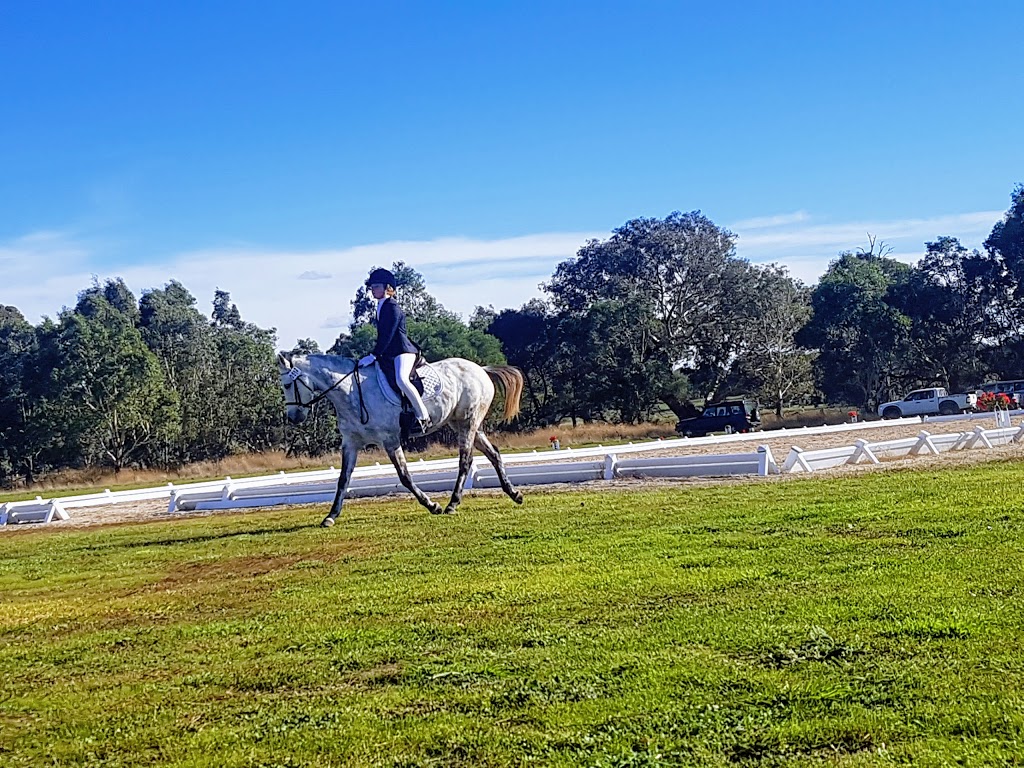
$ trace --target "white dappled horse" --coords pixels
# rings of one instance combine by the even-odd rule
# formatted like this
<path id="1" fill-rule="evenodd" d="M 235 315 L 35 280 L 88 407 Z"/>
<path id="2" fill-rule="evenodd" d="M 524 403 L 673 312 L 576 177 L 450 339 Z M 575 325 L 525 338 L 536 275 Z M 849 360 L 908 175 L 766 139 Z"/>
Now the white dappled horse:
<path id="1" fill-rule="evenodd" d="M 377 445 L 384 449 L 395 467 L 401 482 L 431 514 L 451 513 L 457 510 L 471 465 L 474 445 L 489 459 L 506 494 L 517 504 L 522 504 L 523 496 L 508 480 L 499 452 L 480 429 L 493 400 L 496 382 L 505 390 L 503 420 L 508 421 L 517 416 L 524 383 L 522 372 L 511 366 L 481 366 L 462 358 L 449 358 L 430 364 L 440 379 L 440 391 L 424 401 L 432 422 L 431 432 L 447 424 L 458 436 L 459 457 L 458 474 L 450 500 L 444 510 L 415 485 L 409 471 L 400 438 L 400 407 L 384 394 L 378 382 L 377 363 L 357 369 L 355 360 L 335 355 L 295 355 L 281 352 L 277 358 L 289 421 L 296 425 L 307 419 L 311 407 L 321 399 L 328 399 L 334 407 L 341 436 L 342 465 L 336 495 L 330 511 L 320 525 L 330 528 L 341 511 L 345 493 L 361 449 L 369 445 Z"/>

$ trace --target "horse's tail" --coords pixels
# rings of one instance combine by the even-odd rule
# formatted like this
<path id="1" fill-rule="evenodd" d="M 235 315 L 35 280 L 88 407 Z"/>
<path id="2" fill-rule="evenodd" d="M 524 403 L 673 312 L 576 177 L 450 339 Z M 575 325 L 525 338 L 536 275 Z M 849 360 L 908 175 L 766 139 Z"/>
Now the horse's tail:
<path id="1" fill-rule="evenodd" d="M 504 408 L 502 416 L 503 421 L 509 422 L 520 413 L 520 402 L 525 383 L 523 374 L 517 367 L 506 366 L 485 366 L 484 369 L 490 378 L 504 390 Z"/>

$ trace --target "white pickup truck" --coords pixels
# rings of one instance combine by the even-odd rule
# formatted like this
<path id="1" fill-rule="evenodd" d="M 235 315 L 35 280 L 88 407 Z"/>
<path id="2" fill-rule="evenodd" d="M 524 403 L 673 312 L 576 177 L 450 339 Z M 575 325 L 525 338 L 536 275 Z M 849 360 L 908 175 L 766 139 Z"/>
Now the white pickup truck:
<path id="1" fill-rule="evenodd" d="M 932 415 L 949 415 L 974 410 L 977 404 L 977 395 L 973 393 L 967 394 L 950 394 L 941 386 L 911 391 L 901 400 L 886 402 L 879 405 L 878 412 L 883 419 L 891 419 L 909 416 Z"/>

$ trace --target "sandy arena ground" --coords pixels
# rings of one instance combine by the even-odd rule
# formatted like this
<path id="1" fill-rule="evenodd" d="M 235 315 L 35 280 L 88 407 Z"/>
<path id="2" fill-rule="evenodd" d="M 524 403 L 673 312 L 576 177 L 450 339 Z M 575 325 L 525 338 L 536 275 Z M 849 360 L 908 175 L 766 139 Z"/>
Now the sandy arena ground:
<path id="1" fill-rule="evenodd" d="M 872 443 L 916 436 L 923 428 L 933 434 L 973 431 L 976 426 L 993 427 L 992 421 L 984 420 L 921 424 L 905 424 L 888 427 L 821 435 L 801 435 L 797 429 L 779 433 L 767 432 L 759 434 L 760 439 L 749 443 L 718 445 L 696 445 L 659 452 L 645 452 L 642 456 L 714 454 L 751 451 L 761 444 L 769 445 L 777 464 L 782 465 L 793 446 L 808 450 L 847 446 L 862 438 Z M 167 501 L 147 501 L 69 510 L 71 520 L 54 522 L 45 526 L 34 524 L 0 526 L 0 532 L 22 530 L 58 530 L 96 525 L 176 519 L 186 516 L 206 516 L 216 514 L 244 514 L 251 510 L 234 510 L 167 513 Z M 888 471 L 899 468 L 950 468 L 995 460 L 1024 458 L 1024 442 L 990 449 L 974 449 L 934 455 L 885 460 L 879 465 L 861 464 L 814 472 L 814 476 L 834 476 L 859 472 Z M 809 476 L 803 473 L 761 477 L 748 476 L 689 478 L 626 479 L 588 483 L 585 487 L 590 490 L 677 486 L 686 487 L 726 484 L 781 482 Z M 581 490 L 583 485 L 549 484 L 542 486 L 524 486 L 524 492 L 556 492 L 560 490 Z M 492 495 L 502 493 L 497 490 L 474 489 L 467 492 L 464 503 L 475 495 Z M 377 499 L 351 499 L 345 505 L 373 502 Z M 410 496 L 404 495 L 392 498 L 403 498 L 414 504 Z"/>

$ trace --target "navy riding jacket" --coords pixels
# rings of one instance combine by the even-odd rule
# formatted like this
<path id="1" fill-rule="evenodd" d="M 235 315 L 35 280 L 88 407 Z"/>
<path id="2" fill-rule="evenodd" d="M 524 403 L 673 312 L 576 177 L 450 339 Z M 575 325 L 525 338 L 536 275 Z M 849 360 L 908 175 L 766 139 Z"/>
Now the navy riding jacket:
<path id="1" fill-rule="evenodd" d="M 406 327 L 406 320 L 404 312 L 394 298 L 388 297 L 381 305 L 379 315 L 377 319 L 377 341 L 372 353 L 377 358 L 394 358 L 403 353 L 418 353 L 418 348 L 408 337 Z"/>

